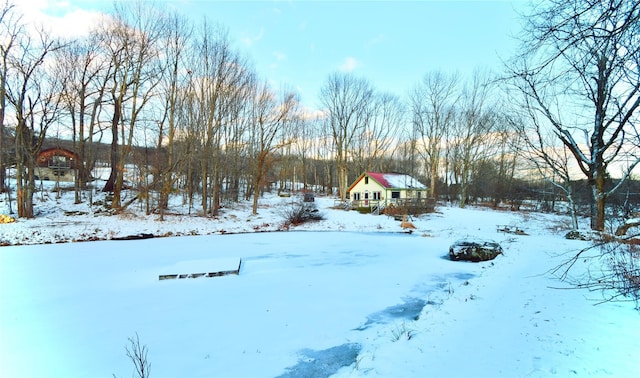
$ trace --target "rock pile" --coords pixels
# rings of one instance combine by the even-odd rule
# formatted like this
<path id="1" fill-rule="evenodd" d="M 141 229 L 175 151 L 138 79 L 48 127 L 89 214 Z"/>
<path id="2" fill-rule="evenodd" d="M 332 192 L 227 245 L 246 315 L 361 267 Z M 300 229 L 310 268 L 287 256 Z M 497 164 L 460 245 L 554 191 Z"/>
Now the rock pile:
<path id="1" fill-rule="evenodd" d="M 450 246 L 449 255 L 450 259 L 456 261 L 466 261 L 477 262 L 491 260 L 503 253 L 502 247 L 497 243 L 493 241 L 477 240 L 459 240 Z"/>

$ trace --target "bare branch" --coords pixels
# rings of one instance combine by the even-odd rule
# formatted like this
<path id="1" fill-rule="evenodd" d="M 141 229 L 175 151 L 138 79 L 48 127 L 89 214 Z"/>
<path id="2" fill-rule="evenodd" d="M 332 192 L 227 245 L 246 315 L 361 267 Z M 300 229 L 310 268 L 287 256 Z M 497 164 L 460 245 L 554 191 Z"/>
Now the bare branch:
<path id="1" fill-rule="evenodd" d="M 126 352 L 126 356 L 131 360 L 134 365 L 136 374 L 138 378 L 149 378 L 150 370 L 151 365 L 147 357 L 148 353 L 148 349 L 146 345 L 141 345 L 137 331 L 134 337 L 128 338 L 129 344 L 125 348 Z"/>

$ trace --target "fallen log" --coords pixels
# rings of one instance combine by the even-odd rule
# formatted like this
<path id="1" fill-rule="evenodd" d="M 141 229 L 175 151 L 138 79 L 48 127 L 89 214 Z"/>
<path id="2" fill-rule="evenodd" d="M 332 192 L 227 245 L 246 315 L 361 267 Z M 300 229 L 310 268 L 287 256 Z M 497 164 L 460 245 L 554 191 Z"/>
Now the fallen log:
<path id="1" fill-rule="evenodd" d="M 633 222 L 629 222 L 622 225 L 617 228 L 615 234 L 617 236 L 624 236 L 630 228 L 635 227 L 639 227 L 640 225 L 640 221 L 637 221 Z"/>
<path id="2" fill-rule="evenodd" d="M 114 237 L 110 240 L 121 240 L 119 241 L 126 240 L 134 240 L 149 239 L 154 237 L 154 235 L 149 233 L 142 233 L 135 235 L 131 235 L 120 237 Z"/>

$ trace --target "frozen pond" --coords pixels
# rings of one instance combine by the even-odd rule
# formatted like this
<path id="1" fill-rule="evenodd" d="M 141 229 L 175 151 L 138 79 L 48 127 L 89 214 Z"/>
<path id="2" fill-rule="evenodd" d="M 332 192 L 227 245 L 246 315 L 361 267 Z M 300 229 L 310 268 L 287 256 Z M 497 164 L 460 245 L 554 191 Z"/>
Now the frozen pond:
<path id="1" fill-rule="evenodd" d="M 402 323 L 418 318 L 423 307 L 435 303 L 448 284 L 472 279 L 479 269 L 478 265 L 452 262 L 442 258 L 447 252 L 448 244 L 445 240 L 398 233 L 285 232 L 94 242 L 0 248 L 0 283 L 3 308 L 0 321 L 3 372 L 13 376 L 130 376 L 133 366 L 124 354 L 127 339 L 138 334 L 142 343 L 148 347 L 152 376 L 296 376 L 311 373 L 315 376 L 330 375 L 343 366 L 353 364 L 360 348 L 358 343 L 373 334 L 388 333 L 390 338 Z M 210 271 L 218 262 L 223 270 L 241 257 L 242 265 L 239 275 L 188 279 L 158 280 L 161 274 L 198 272 L 174 272 L 177 268 L 197 270 L 200 261 Z"/>

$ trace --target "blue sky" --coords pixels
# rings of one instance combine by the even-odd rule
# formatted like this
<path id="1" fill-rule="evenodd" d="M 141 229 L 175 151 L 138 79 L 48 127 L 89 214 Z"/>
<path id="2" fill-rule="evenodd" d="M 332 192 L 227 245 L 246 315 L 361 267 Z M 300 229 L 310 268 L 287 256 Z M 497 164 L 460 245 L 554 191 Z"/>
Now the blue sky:
<path id="1" fill-rule="evenodd" d="M 500 59 L 508 59 L 517 45 L 513 37 L 519 33 L 520 21 L 517 10 L 524 10 L 524 1 L 282 1 L 253 1 L 161 0 L 169 7 L 185 15 L 195 22 L 199 22 L 203 16 L 226 27 L 233 44 L 249 57 L 259 75 L 268 80 L 275 86 L 286 86 L 298 89 L 304 103 L 311 108 L 317 107 L 317 96 L 326 78 L 335 71 L 348 71 L 367 79 L 379 90 L 402 96 L 428 72 L 437 69 L 469 75 L 476 69 L 501 69 Z M 112 1 L 88 0 L 34 0 L 45 14 L 66 17 L 85 11 L 100 9 L 111 9 Z"/>
<path id="2" fill-rule="evenodd" d="M 184 1 L 180 9 L 192 15 L 204 14 L 228 27 L 231 39 L 250 56 L 259 74 L 269 79 L 276 85 L 289 85 L 299 90 L 304 101 L 313 107 L 321 86 L 330 73 L 340 70 L 352 72 L 369 80 L 377 89 L 403 95 L 430 70 L 457 71 L 464 75 L 471 74 L 474 69 L 500 69 L 500 58 L 508 58 L 516 46 L 513 36 L 518 33 L 520 21 L 515 10 L 518 4 L 504 1 L 315 1 L 238 1 Z"/>

